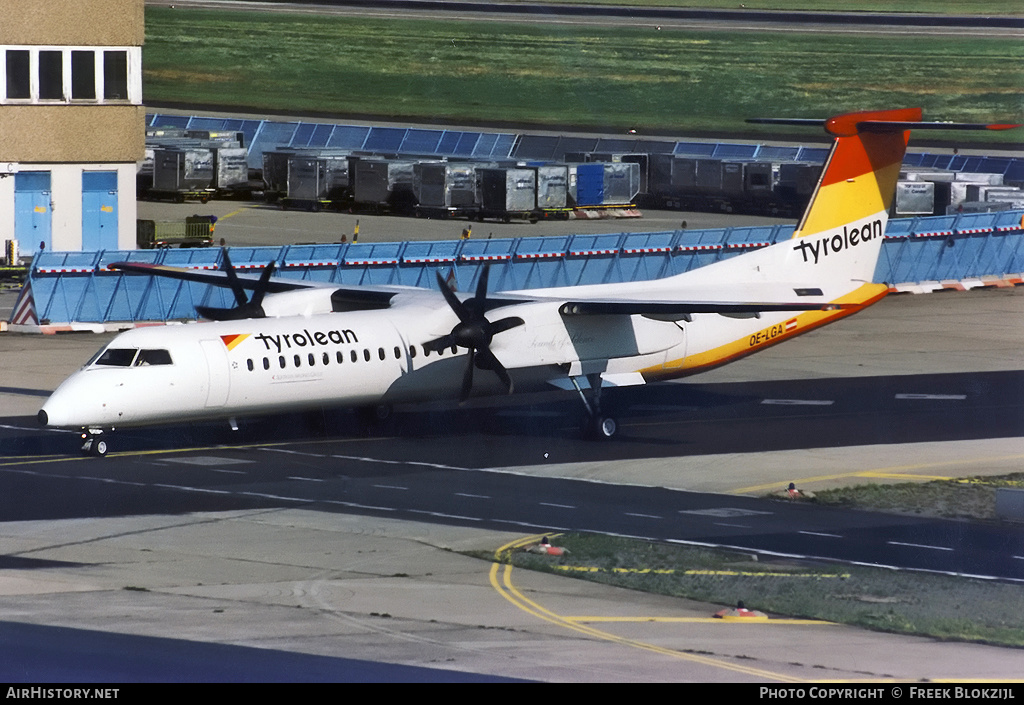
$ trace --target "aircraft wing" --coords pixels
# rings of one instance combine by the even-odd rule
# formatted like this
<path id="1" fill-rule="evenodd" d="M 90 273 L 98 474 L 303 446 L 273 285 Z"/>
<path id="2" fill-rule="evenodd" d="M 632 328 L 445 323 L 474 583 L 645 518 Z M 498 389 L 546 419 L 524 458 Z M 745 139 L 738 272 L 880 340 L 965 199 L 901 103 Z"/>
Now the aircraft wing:
<path id="1" fill-rule="evenodd" d="M 752 317 L 764 312 L 804 311 L 813 310 L 834 310 L 853 307 L 850 304 L 798 302 L 753 302 L 682 301 L 602 300 L 587 299 L 575 301 L 571 300 L 562 304 L 559 311 L 564 316 L 615 315 L 645 315 L 651 317 L 675 317 L 682 318 L 691 314 L 702 313 L 715 313 L 726 316 L 745 317 Z"/>

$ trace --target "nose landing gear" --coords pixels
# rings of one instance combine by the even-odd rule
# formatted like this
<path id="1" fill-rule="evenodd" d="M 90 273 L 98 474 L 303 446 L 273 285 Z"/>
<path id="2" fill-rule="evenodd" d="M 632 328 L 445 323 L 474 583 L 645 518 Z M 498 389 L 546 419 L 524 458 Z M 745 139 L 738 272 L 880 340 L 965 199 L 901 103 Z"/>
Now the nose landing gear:
<path id="1" fill-rule="evenodd" d="M 107 439 L 103 437 L 103 431 L 91 429 L 82 433 L 82 437 L 84 441 L 82 448 L 83 455 L 95 457 L 106 457 L 109 448 Z"/>

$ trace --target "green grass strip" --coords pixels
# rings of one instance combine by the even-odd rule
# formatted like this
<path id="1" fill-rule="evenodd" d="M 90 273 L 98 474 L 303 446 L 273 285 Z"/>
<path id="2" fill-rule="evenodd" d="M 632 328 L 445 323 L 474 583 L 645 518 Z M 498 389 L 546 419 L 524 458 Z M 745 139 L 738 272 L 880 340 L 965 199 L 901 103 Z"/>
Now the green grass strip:
<path id="1" fill-rule="evenodd" d="M 565 126 L 638 132 L 779 134 L 779 129 L 745 125 L 743 119 L 756 116 L 824 117 L 843 111 L 921 105 L 928 119 L 1011 122 L 1024 117 L 1024 43 L 997 38 L 874 37 L 855 35 L 709 31 L 659 31 L 654 28 L 589 28 L 485 22 L 417 21 L 147 8 L 143 90 L 147 101 L 338 117 L 364 115 L 406 120 Z M 992 140 L 1020 141 L 1019 134 L 991 133 Z"/>

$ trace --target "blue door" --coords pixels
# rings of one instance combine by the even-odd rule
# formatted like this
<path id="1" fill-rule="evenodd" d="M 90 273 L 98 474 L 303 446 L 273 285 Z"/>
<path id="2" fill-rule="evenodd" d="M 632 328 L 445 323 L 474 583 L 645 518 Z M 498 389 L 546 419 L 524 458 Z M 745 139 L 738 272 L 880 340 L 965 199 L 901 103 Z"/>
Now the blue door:
<path id="1" fill-rule="evenodd" d="M 22 172 L 15 174 L 15 236 L 19 243 L 19 247 L 24 253 L 38 251 L 40 244 L 48 251 L 51 247 L 51 173 L 47 172 Z"/>
<path id="2" fill-rule="evenodd" d="M 82 179 L 82 250 L 118 249 L 117 171 L 103 171 L 101 172 L 83 172 Z"/>

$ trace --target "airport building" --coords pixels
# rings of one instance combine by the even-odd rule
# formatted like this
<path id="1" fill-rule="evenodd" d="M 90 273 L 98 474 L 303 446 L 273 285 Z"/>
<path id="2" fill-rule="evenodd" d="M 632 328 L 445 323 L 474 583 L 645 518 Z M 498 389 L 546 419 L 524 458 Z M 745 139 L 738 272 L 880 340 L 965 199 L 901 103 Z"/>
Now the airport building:
<path id="1" fill-rule="evenodd" d="M 135 245 L 137 163 L 143 158 L 145 110 L 142 104 L 142 46 L 144 38 L 143 0 L 48 0 L 44 3 L 0 0 L 0 149 L 0 242 L 15 241 L 22 256 L 40 250 L 132 249 Z"/>

